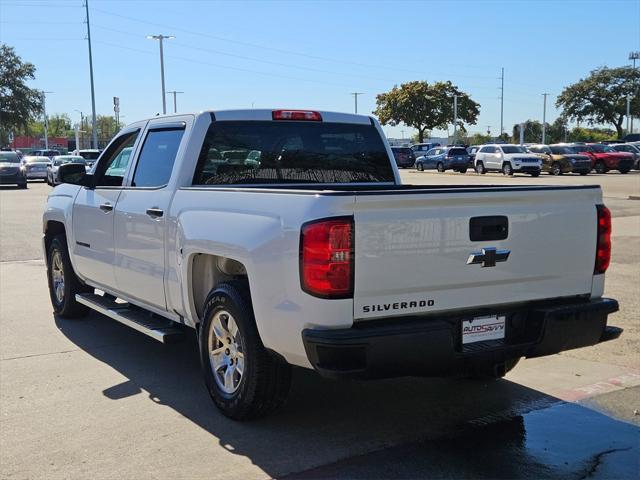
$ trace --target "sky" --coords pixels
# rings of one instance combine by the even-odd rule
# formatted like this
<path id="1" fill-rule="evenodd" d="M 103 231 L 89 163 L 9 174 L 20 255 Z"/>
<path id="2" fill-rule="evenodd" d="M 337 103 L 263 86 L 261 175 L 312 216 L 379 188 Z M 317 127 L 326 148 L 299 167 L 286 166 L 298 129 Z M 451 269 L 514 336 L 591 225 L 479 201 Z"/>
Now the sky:
<path id="1" fill-rule="evenodd" d="M 291 1 L 89 0 L 97 114 L 113 114 L 113 96 L 119 96 L 121 121 L 127 123 L 153 116 L 162 109 L 158 42 L 144 37 L 154 34 L 175 35 L 175 39 L 164 41 L 166 90 L 178 90 L 178 112 L 238 108 L 298 108 L 353 112 L 353 92 L 363 92 L 358 98 L 358 113 L 372 113 L 377 95 L 405 82 L 424 79 L 429 82 L 450 80 L 482 106 L 477 124 L 466 127 L 471 132 L 500 134 L 500 71 L 504 68 L 504 130 L 510 133 L 514 124 L 528 119 L 543 120 L 543 93 L 548 93 L 546 121 L 551 122 L 559 115 L 553 103 L 564 87 L 602 66 L 615 67 L 630 64 L 628 52 L 640 50 L 640 0 L 616 1 L 394 1 Z M 23 59 L 37 66 L 36 79 L 29 85 L 47 92 L 47 113 L 68 113 L 74 121 L 91 112 L 91 103 L 84 5 L 82 0 L 0 0 L 0 42 L 12 45 Z M 383 127 L 388 136 L 399 138 L 414 133 L 409 127 Z M 167 95 L 167 112 L 173 112 L 173 95 Z"/>

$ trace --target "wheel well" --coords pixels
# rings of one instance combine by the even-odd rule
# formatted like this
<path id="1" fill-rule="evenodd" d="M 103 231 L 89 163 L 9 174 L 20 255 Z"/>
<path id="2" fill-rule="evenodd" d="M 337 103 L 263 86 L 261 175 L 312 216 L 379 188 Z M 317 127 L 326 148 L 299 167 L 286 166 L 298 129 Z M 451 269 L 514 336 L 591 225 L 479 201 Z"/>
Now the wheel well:
<path id="1" fill-rule="evenodd" d="M 197 316 L 197 324 L 202 319 L 204 303 L 209 293 L 216 285 L 233 280 L 238 280 L 247 279 L 247 272 L 245 266 L 240 262 L 227 257 L 208 254 L 196 254 L 192 257 L 191 272 L 191 294 Z"/>
<path id="2" fill-rule="evenodd" d="M 56 221 L 48 221 L 46 225 L 45 234 L 45 248 L 47 253 L 51 242 L 54 237 L 60 234 L 65 234 L 65 228 L 63 223 Z"/>

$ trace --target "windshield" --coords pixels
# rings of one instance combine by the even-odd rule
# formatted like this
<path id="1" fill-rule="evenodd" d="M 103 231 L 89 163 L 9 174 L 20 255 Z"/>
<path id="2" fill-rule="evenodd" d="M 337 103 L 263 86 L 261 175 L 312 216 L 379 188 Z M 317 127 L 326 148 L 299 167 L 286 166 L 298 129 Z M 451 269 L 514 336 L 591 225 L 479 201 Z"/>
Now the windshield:
<path id="1" fill-rule="evenodd" d="M 15 152 L 0 152 L 0 162 L 11 163 L 20 163 L 20 160 L 18 156 Z"/>
<path id="2" fill-rule="evenodd" d="M 601 153 L 613 152 L 616 150 L 614 150 L 610 147 L 606 145 L 594 144 L 595 145 L 590 145 L 591 149 L 596 152 Z"/>
<path id="3" fill-rule="evenodd" d="M 501 147 L 504 153 L 506 154 L 527 153 L 526 148 L 522 146 L 510 145 L 502 145 Z"/>
<path id="4" fill-rule="evenodd" d="M 281 121 L 222 121 L 213 123 L 209 128 L 202 147 L 193 183 L 197 185 L 292 183 L 341 183 L 364 182 L 394 182 L 394 173 L 383 142 L 375 126 L 340 123 Z"/>
<path id="5" fill-rule="evenodd" d="M 411 148 L 404 148 L 392 147 L 392 151 L 395 153 L 409 154 L 413 152 L 412 151 Z"/>

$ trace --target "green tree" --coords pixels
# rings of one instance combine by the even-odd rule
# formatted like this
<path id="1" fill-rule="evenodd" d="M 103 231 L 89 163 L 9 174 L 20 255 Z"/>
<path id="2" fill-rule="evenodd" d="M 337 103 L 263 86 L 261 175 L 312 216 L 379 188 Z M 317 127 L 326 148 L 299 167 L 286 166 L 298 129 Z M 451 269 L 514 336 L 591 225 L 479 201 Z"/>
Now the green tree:
<path id="1" fill-rule="evenodd" d="M 568 127 L 565 119 L 561 115 L 551 124 L 547 124 L 546 131 L 546 140 L 548 144 L 560 143 L 565 141 L 565 136 L 568 140 Z"/>
<path id="2" fill-rule="evenodd" d="M 541 141 L 542 133 L 542 126 L 541 122 L 533 120 L 528 120 L 523 124 L 524 130 L 524 143 L 538 143 Z M 520 124 L 515 124 L 513 127 L 513 143 L 520 143 Z"/>
<path id="3" fill-rule="evenodd" d="M 42 109 L 42 97 L 40 92 L 27 86 L 26 82 L 35 78 L 35 66 L 29 62 L 25 62 L 15 53 L 15 49 L 5 44 L 0 44 L 0 144 L 6 144 L 11 133 L 27 126 L 28 122 L 34 118 Z"/>
<path id="4" fill-rule="evenodd" d="M 616 139 L 616 132 L 610 129 L 594 128 L 584 128 L 576 127 L 569 132 L 567 138 L 569 142 L 598 142 Z"/>
<path id="5" fill-rule="evenodd" d="M 479 133 L 475 133 L 466 139 L 466 144 L 471 145 L 480 145 L 482 144 L 491 142 L 493 140 L 491 136 Z"/>
<path id="6" fill-rule="evenodd" d="M 599 124 L 610 124 L 614 126 L 619 138 L 624 135 L 623 122 L 626 114 L 627 96 L 635 97 L 631 106 L 631 115 L 640 116 L 640 99 L 637 94 L 640 83 L 640 71 L 629 66 L 613 68 L 603 67 L 592 71 L 589 76 L 565 88 L 556 101 L 556 107 L 562 108 L 564 117 L 586 122 L 590 125 Z"/>
<path id="7" fill-rule="evenodd" d="M 474 125 L 478 117 L 480 105 L 471 99 L 469 95 L 461 91 L 449 81 L 430 84 L 425 81 L 414 81 L 396 86 L 389 92 L 378 94 L 376 98 L 377 107 L 374 113 L 383 125 L 395 126 L 401 123 L 418 131 L 418 141 L 423 143 L 425 134 L 428 130 L 437 129 L 445 129 L 447 125 L 453 123 L 453 96 L 458 95 L 458 124 L 460 128 L 465 123 Z"/>
<path id="8" fill-rule="evenodd" d="M 71 121 L 67 113 L 63 114 L 55 114 L 48 117 L 48 132 L 49 136 L 56 137 L 65 137 L 73 135 L 73 131 Z"/>

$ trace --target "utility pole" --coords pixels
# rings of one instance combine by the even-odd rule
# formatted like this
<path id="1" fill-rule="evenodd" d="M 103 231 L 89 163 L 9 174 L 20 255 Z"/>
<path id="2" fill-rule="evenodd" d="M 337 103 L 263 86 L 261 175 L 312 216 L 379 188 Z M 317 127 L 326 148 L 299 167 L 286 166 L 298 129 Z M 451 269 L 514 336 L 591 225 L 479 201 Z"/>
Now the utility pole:
<path id="1" fill-rule="evenodd" d="M 358 96 L 364 94 L 361 92 L 353 92 L 350 94 L 354 96 L 355 108 L 355 112 L 357 115 L 358 111 Z"/>
<path id="2" fill-rule="evenodd" d="M 454 123 L 453 128 L 454 126 L 453 133 L 453 144 L 456 144 L 457 130 L 457 100 L 458 96 L 454 95 Z"/>
<path id="3" fill-rule="evenodd" d="M 119 97 L 114 96 L 113 99 L 114 109 L 114 113 L 116 125 L 115 132 L 116 134 L 119 130 L 119 125 L 120 101 Z"/>
<path id="4" fill-rule="evenodd" d="M 627 133 L 628 134 L 632 133 L 630 129 L 630 114 L 631 96 L 627 94 L 626 101 L 626 109 L 627 123 L 626 127 Z"/>
<path id="5" fill-rule="evenodd" d="M 55 92 L 47 91 L 42 91 L 41 93 L 43 104 L 44 127 L 45 145 L 45 149 L 48 149 L 48 119 L 46 111 L 46 94 L 50 93 L 54 93 Z"/>
<path id="6" fill-rule="evenodd" d="M 632 51 L 629 55 L 629 59 L 632 60 L 634 70 L 636 67 L 636 60 L 640 58 L 640 51 Z M 628 133 L 633 133 L 633 123 L 634 119 L 632 115 L 630 117 L 630 125 Z M 640 92 L 640 88 L 636 88 L 636 93 L 635 91 L 636 98 Z M 628 117 L 629 119 L 629 115 L 628 113 Z"/>
<path id="7" fill-rule="evenodd" d="M 93 74 L 92 51 L 90 31 L 89 11 L 88 6 L 88 0 L 85 0 L 86 21 L 87 27 L 87 34 L 89 57 L 90 77 L 91 89 L 92 111 L 92 134 L 93 148 L 96 149 L 98 148 L 96 120 L 95 98 L 94 79 Z"/>
<path id="8" fill-rule="evenodd" d="M 173 101 L 174 109 L 174 113 L 177 113 L 177 102 L 176 98 L 177 94 L 181 94 L 185 92 L 181 91 L 177 91 L 173 90 L 175 91 L 167 91 L 167 93 L 173 94 Z M 252 103 L 252 109 L 253 107 L 253 101 Z"/>
<path id="9" fill-rule="evenodd" d="M 543 99 L 543 112 L 542 133 L 542 144 L 545 144 L 546 136 L 546 102 L 547 96 L 550 94 L 546 93 L 542 93 Z"/>
<path id="10" fill-rule="evenodd" d="M 147 35 L 146 38 L 151 39 L 158 40 L 159 42 L 160 59 L 161 77 L 162 102 L 163 110 L 163 114 L 166 114 L 166 108 L 165 85 L 164 70 L 163 47 L 163 39 L 172 39 L 176 37 L 169 35 L 157 34 L 159 35 Z"/>
<path id="11" fill-rule="evenodd" d="M 504 131 L 503 122 L 503 116 L 504 94 L 504 67 L 502 67 L 501 72 L 501 82 L 500 115 L 500 135 L 502 135 Z"/>
<path id="12" fill-rule="evenodd" d="M 491 126 L 489 125 L 487 125 L 487 136 L 490 136 L 491 132 L 490 131 Z"/>

